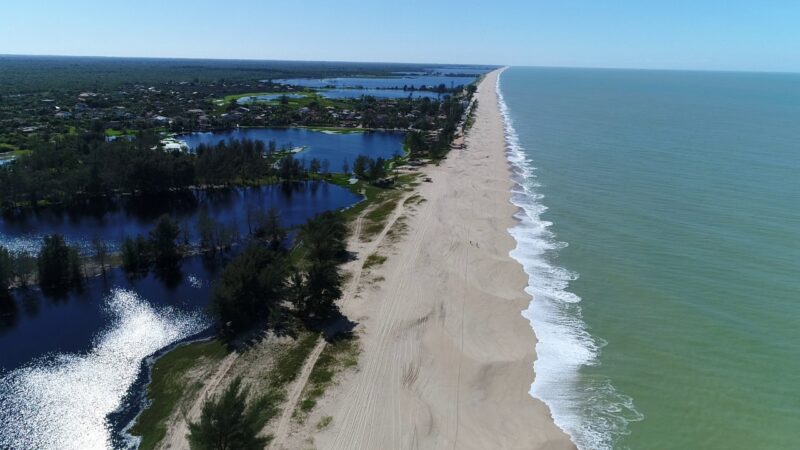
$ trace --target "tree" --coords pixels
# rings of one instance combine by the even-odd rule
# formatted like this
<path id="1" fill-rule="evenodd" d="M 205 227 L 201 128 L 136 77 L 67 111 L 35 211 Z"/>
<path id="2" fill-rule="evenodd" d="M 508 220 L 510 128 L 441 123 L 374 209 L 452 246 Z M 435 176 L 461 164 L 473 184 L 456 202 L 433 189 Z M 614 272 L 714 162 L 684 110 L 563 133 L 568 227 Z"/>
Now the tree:
<path id="1" fill-rule="evenodd" d="M 73 287 L 77 287 L 81 285 L 84 275 L 83 263 L 77 248 L 71 246 L 68 250 L 68 269 L 69 285 Z"/>
<path id="2" fill-rule="evenodd" d="M 312 158 L 312 159 L 309 164 L 309 169 L 310 173 L 314 174 L 318 174 L 321 170 L 321 164 L 320 160 L 316 158 Z"/>
<path id="3" fill-rule="evenodd" d="M 353 173 L 359 178 L 364 178 L 368 169 L 369 158 L 363 155 L 358 155 L 354 161 L 353 166 Z"/>
<path id="4" fill-rule="evenodd" d="M 342 172 L 346 175 L 348 175 L 350 172 L 350 168 L 348 163 L 346 159 L 345 159 L 342 166 Z"/>
<path id="5" fill-rule="evenodd" d="M 379 157 L 375 160 L 369 159 L 369 174 L 368 179 L 371 181 L 375 181 L 384 178 L 386 175 L 385 163 L 384 159 Z"/>
<path id="6" fill-rule="evenodd" d="M 330 169 L 330 163 L 328 159 L 323 159 L 321 165 L 321 171 L 323 175 L 327 177 L 329 175 Z"/>
<path id="7" fill-rule="evenodd" d="M 4 247 L 0 246 L 0 296 L 4 297 L 8 295 L 10 286 L 13 282 L 14 276 L 13 258 L 9 251 Z"/>
<path id="8" fill-rule="evenodd" d="M 140 235 L 135 239 L 128 237 L 123 241 L 122 248 L 122 261 L 123 269 L 130 274 L 145 272 L 149 268 L 150 262 L 149 247 L 147 241 Z"/>
<path id="9" fill-rule="evenodd" d="M 197 228 L 199 237 L 200 237 L 199 245 L 201 249 L 215 251 L 217 246 L 214 236 L 215 234 L 215 222 L 208 214 L 205 208 L 202 208 L 198 216 Z"/>
<path id="10" fill-rule="evenodd" d="M 37 271 L 37 258 L 26 252 L 20 252 L 13 255 L 13 271 L 12 278 L 17 280 L 21 287 L 27 287 L 30 282 L 32 275 Z"/>
<path id="11" fill-rule="evenodd" d="M 289 154 L 280 160 L 278 171 L 279 178 L 283 180 L 292 180 L 301 179 L 304 171 L 301 162 L 293 157 L 293 155 Z"/>
<path id="12" fill-rule="evenodd" d="M 57 234 L 45 236 L 42 247 L 37 258 L 37 262 L 39 281 L 40 285 L 45 289 L 52 290 L 65 290 L 80 283 L 82 276 L 82 264 L 77 249 L 69 247 L 62 236 Z"/>
<path id="13" fill-rule="evenodd" d="M 347 232 L 347 228 L 341 216 L 333 212 L 328 211 L 320 214 L 309 220 L 301 229 L 299 235 L 301 241 L 308 250 L 308 258 L 310 262 L 329 261 L 343 262 L 347 256 L 346 242 Z"/>
<path id="14" fill-rule="evenodd" d="M 223 328 L 223 333 L 237 334 L 261 320 L 273 318 L 284 300 L 288 265 L 284 255 L 270 250 L 258 244 L 251 244 L 226 265 L 214 288 L 211 303 L 211 310 L 217 321 Z"/>
<path id="15" fill-rule="evenodd" d="M 166 215 L 162 215 L 159 219 L 155 227 L 150 233 L 150 244 L 153 252 L 155 267 L 160 270 L 175 270 L 180 260 L 181 255 L 176 241 L 180 235 L 180 228 L 176 222 L 172 220 Z"/>
<path id="16" fill-rule="evenodd" d="M 100 268 L 103 274 L 105 274 L 106 268 L 106 263 L 108 256 L 108 248 L 107 244 L 103 240 L 98 237 L 94 237 L 92 241 L 92 245 L 94 253 L 93 258 L 95 262 Z"/>
<path id="17" fill-rule="evenodd" d="M 281 226 L 280 214 L 277 209 L 271 207 L 263 218 L 256 233 L 256 236 L 267 241 L 270 249 L 273 250 L 279 250 L 287 236 L 287 230 Z"/>
<path id="18" fill-rule="evenodd" d="M 296 269 L 290 276 L 287 285 L 287 292 L 286 296 L 288 301 L 293 305 L 298 312 L 303 313 L 307 310 L 308 291 L 303 273 Z"/>
<path id="19" fill-rule="evenodd" d="M 237 376 L 219 397 L 212 397 L 203 404 L 200 421 L 189 424 L 189 432 L 187 436 L 191 449 L 196 450 L 261 450 L 268 444 L 268 439 L 258 436 L 261 428 L 260 411 L 254 407 L 246 407 L 249 389 L 241 387 L 241 380 Z"/>
<path id="20" fill-rule="evenodd" d="M 306 287 L 307 291 L 307 299 L 302 312 L 308 317 L 313 317 L 317 319 L 322 319 L 330 317 L 338 310 L 335 301 L 341 297 L 342 293 L 341 286 L 342 282 L 342 278 L 335 263 L 330 261 L 314 261 L 308 270 Z"/>

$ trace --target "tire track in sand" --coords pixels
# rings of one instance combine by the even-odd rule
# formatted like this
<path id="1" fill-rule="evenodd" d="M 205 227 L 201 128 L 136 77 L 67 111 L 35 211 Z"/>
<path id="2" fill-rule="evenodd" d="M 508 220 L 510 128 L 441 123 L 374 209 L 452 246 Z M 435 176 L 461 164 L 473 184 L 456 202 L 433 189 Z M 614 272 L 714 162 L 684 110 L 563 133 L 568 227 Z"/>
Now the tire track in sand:
<path id="1" fill-rule="evenodd" d="M 360 242 L 360 237 L 363 227 L 364 218 L 371 208 L 367 208 L 359 214 L 354 223 L 353 232 L 349 239 L 348 248 L 357 253 L 359 257 L 351 263 L 344 266 L 345 270 L 351 270 L 351 278 L 344 291 L 340 302 L 347 302 L 357 294 L 359 285 L 364 271 L 364 264 L 368 256 L 377 251 L 385 239 L 389 231 L 405 210 L 405 201 L 415 193 L 411 192 L 404 195 L 400 198 L 397 205 L 381 231 L 374 239 L 366 243 Z M 275 450 L 281 450 L 285 448 L 285 441 L 288 436 L 292 417 L 311 373 L 315 365 L 326 345 L 325 339 L 320 337 L 312 351 L 307 358 L 300 373 L 296 378 L 292 387 L 290 396 L 282 411 L 274 436 L 269 448 Z"/>

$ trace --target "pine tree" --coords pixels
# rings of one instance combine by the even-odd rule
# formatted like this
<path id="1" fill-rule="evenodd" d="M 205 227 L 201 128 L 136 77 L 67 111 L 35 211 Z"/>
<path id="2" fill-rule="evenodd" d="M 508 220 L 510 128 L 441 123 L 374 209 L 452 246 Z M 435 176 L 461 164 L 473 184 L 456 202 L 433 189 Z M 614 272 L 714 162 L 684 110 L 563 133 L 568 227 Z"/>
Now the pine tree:
<path id="1" fill-rule="evenodd" d="M 241 388 L 241 379 L 236 377 L 219 397 L 213 397 L 205 402 L 198 422 L 189 424 L 189 432 L 187 436 L 191 449 L 196 450 L 262 450 L 268 442 L 266 438 L 258 436 L 261 426 L 258 409 L 251 407 L 247 409 L 248 388 Z"/>

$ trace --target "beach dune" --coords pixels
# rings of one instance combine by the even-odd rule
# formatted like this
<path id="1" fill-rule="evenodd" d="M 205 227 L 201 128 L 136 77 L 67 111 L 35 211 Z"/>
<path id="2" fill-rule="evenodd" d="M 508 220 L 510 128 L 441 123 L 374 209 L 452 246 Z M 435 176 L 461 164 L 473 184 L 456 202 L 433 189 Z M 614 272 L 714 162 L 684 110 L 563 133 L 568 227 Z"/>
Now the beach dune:
<path id="1" fill-rule="evenodd" d="M 531 300 L 524 290 L 527 280 L 521 266 L 508 255 L 516 244 L 507 230 L 514 225 L 515 207 L 509 202 L 511 183 L 505 151 L 504 131 L 495 88 L 498 72 L 492 72 L 479 84 L 476 120 L 466 139 L 466 149 L 452 151 L 440 165 L 424 169 L 434 183 L 422 183 L 417 189 L 423 200 L 404 216 L 408 233 L 397 242 L 381 250 L 388 258 L 384 265 L 371 271 L 370 277 L 386 279 L 365 287 L 360 295 L 342 305 L 345 315 L 360 323 L 362 352 L 358 369 L 343 380 L 320 407 L 320 416 L 331 416 L 330 425 L 314 436 L 314 446 L 324 449 L 395 449 L 418 448 L 476 449 L 562 449 L 575 448 L 566 435 L 552 422 L 548 407 L 528 394 L 532 382 L 536 340 L 527 320 L 521 314 Z"/>

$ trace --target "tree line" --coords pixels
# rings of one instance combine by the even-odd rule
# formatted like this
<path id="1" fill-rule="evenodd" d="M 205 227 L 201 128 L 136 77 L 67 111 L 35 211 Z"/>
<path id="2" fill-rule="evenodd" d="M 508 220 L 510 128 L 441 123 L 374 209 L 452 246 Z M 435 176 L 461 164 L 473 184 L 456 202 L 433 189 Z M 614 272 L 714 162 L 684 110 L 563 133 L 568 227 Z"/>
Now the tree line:
<path id="1" fill-rule="evenodd" d="M 206 186 L 256 183 L 260 181 L 303 180 L 309 177 L 310 171 L 290 154 L 266 148 L 263 142 L 246 139 L 222 141 L 214 145 L 200 145 L 195 153 L 161 150 L 158 136 L 142 132 L 133 141 L 121 140 L 108 142 L 91 133 L 80 137 L 67 137 L 49 141 L 41 141 L 34 144 L 33 152 L 22 156 L 12 163 L 0 166 L 0 207 L 5 210 L 28 206 L 36 207 L 42 204 L 73 203 L 84 198 L 106 196 L 117 193 L 158 193 L 170 190 Z M 329 166 L 326 162 L 314 161 L 312 167 L 318 173 Z"/>
<path id="2" fill-rule="evenodd" d="M 410 131 L 406 135 L 404 143 L 411 157 L 430 157 L 436 159 L 443 157 L 449 150 L 459 123 L 466 110 L 466 106 L 458 98 L 450 97 L 445 97 L 440 106 L 440 110 L 444 112 L 444 121 L 438 124 L 441 128 L 431 129 L 427 123 L 421 123 L 415 124 L 415 129 Z M 474 85 L 469 85 L 470 96 L 475 90 Z"/>
<path id="3" fill-rule="evenodd" d="M 211 310 L 224 336 L 234 336 L 260 323 L 280 324 L 293 317 L 312 327 L 323 322 L 339 313 L 335 302 L 341 295 L 342 278 L 337 266 L 347 259 L 346 242 L 347 228 L 340 214 L 327 211 L 312 218 L 297 231 L 295 252 L 303 256 L 299 258 L 291 255 L 285 239 L 287 231 L 281 227 L 275 215 L 270 215 L 241 252 L 225 266 L 214 288 L 211 304 Z"/>
<path id="4" fill-rule="evenodd" d="M 68 245 L 63 236 L 56 234 L 44 236 L 42 246 L 36 256 L 25 253 L 13 253 L 4 247 L 0 247 L 0 294 L 7 298 L 13 286 L 26 286 L 35 280 L 40 286 L 42 290 L 51 294 L 62 294 L 73 288 L 81 288 L 84 276 L 84 264 L 77 247 Z"/>

